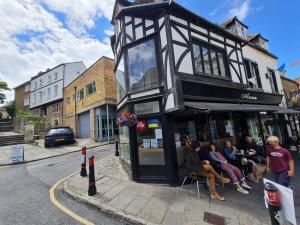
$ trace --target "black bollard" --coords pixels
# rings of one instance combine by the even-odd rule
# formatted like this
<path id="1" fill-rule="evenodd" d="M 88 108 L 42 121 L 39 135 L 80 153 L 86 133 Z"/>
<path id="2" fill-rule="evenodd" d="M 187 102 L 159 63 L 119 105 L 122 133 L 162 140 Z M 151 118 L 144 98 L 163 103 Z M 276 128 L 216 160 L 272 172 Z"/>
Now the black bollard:
<path id="1" fill-rule="evenodd" d="M 266 192 L 267 201 L 269 212 L 271 223 L 271 225 L 280 225 L 281 217 L 281 202 L 280 193 L 277 187 L 271 183 L 267 182 L 266 184 L 265 182 L 264 188 Z"/>
<path id="2" fill-rule="evenodd" d="M 87 176 L 86 163 L 86 152 L 87 150 L 85 146 L 83 147 L 82 148 L 82 157 L 81 166 L 81 170 L 80 174 L 82 177 L 86 177 Z"/>
<path id="3" fill-rule="evenodd" d="M 115 144 L 115 156 L 119 156 L 119 143 L 118 139 L 116 139 Z"/>
<path id="4" fill-rule="evenodd" d="M 91 156 L 89 159 L 89 182 L 88 195 L 91 196 L 96 195 L 97 191 L 95 181 L 94 163 L 94 156 Z"/>

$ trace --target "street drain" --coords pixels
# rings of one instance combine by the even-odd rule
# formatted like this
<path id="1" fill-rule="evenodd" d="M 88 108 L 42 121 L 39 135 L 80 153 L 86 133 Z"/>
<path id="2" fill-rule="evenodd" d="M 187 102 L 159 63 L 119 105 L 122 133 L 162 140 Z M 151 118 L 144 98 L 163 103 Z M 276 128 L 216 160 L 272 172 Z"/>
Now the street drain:
<path id="1" fill-rule="evenodd" d="M 210 224 L 217 225 L 226 225 L 226 218 L 218 215 L 206 212 L 204 212 L 204 218 L 203 220 L 208 223 Z"/>

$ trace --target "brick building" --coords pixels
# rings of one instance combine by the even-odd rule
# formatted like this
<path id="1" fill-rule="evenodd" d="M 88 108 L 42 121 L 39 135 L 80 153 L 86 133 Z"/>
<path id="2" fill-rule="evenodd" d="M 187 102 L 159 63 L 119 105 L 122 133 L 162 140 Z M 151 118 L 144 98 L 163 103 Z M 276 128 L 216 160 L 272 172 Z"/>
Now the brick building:
<path id="1" fill-rule="evenodd" d="M 114 72 L 114 60 L 106 57 L 102 57 L 64 89 L 64 115 L 65 125 L 72 127 L 78 138 L 90 138 L 96 141 L 101 141 L 112 140 L 114 137 L 116 127 L 114 122 L 116 118 L 115 110 L 116 102 L 116 82 Z"/>
<path id="2" fill-rule="evenodd" d="M 286 101 L 286 104 L 288 108 L 299 108 L 300 104 L 298 95 L 299 91 L 299 84 L 294 80 L 292 80 L 288 78 L 285 76 L 281 76 L 281 80 Z"/>
<path id="3" fill-rule="evenodd" d="M 27 111 L 29 111 L 30 101 L 30 81 L 26 81 L 28 82 L 23 83 L 20 85 L 14 88 L 15 92 L 15 102 L 16 112 Z"/>

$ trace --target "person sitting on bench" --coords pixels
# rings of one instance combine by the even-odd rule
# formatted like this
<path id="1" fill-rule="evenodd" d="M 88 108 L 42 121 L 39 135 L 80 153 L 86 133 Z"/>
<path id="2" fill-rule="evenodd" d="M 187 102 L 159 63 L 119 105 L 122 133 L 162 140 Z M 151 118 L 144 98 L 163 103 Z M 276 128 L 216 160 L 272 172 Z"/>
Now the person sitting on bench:
<path id="1" fill-rule="evenodd" d="M 211 162 L 219 162 L 221 165 L 221 169 L 228 174 L 231 180 L 236 187 L 236 190 L 241 193 L 244 194 L 249 194 L 249 192 L 243 188 L 252 189 L 246 182 L 245 178 L 240 169 L 233 165 L 229 163 L 221 153 L 216 150 L 216 145 L 213 143 L 211 143 L 210 146 L 210 152 L 209 154 Z"/>
<path id="2" fill-rule="evenodd" d="M 216 178 L 220 180 L 223 183 L 228 183 L 231 181 L 227 178 L 221 177 L 214 169 L 209 163 L 209 161 L 201 161 L 199 157 L 198 153 L 200 150 L 200 143 L 197 141 L 192 141 L 192 142 L 186 156 L 187 167 L 192 171 L 194 171 L 193 174 L 195 176 L 199 176 L 208 178 L 209 185 L 209 189 L 211 194 L 211 198 L 223 201 L 225 200 L 225 198 L 217 193 L 216 188 Z"/>

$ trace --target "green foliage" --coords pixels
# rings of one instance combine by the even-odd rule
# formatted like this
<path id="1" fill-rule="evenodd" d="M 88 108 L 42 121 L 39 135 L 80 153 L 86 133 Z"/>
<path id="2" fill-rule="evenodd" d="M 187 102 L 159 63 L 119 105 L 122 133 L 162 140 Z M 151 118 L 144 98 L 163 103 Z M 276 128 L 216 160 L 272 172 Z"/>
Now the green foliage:
<path id="1" fill-rule="evenodd" d="M 10 90 L 8 87 L 7 83 L 3 81 L 0 81 L 0 104 L 3 104 L 5 99 L 6 99 L 6 97 L 4 93 L 2 92 L 5 90 Z"/>
<path id="2" fill-rule="evenodd" d="M 16 109 L 15 106 L 15 101 L 11 101 L 4 106 L 4 107 L 6 111 L 9 115 L 12 119 L 13 118 L 15 114 Z"/>
<path id="3" fill-rule="evenodd" d="M 16 121 L 19 123 L 31 123 L 35 125 L 35 129 L 41 130 L 45 130 L 46 128 L 49 124 L 47 123 L 45 118 L 36 116 L 33 115 L 28 112 L 22 111 L 18 112 L 17 111 L 16 117 Z"/>

